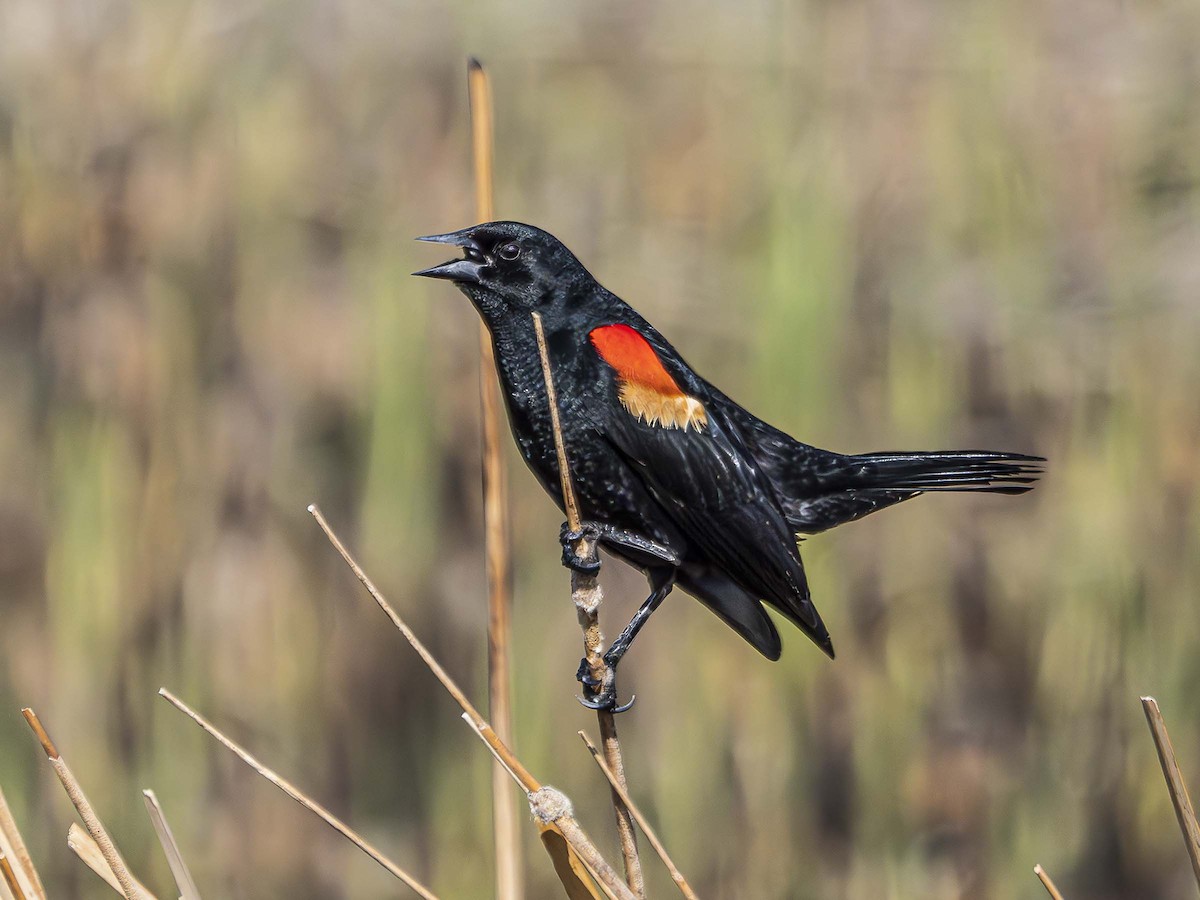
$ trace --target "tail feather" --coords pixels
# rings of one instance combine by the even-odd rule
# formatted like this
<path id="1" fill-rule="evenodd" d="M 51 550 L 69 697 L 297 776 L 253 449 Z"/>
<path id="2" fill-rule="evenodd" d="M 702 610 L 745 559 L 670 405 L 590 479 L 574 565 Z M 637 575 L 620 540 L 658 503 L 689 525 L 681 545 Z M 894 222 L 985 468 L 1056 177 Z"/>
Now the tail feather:
<path id="1" fill-rule="evenodd" d="M 1042 473 L 1043 458 L 1024 454 L 978 451 L 945 452 L 937 451 L 924 453 L 873 453 L 846 457 L 844 490 L 978 491 L 1013 494 L 1027 492 Z"/>
<path id="2" fill-rule="evenodd" d="M 859 518 L 926 492 L 989 493 L 1015 495 L 1029 491 L 1042 473 L 1043 458 L 1023 454 L 976 451 L 901 453 L 890 452 L 836 457 L 826 461 L 815 482 L 803 484 L 804 491 L 783 494 L 782 503 L 789 523 L 800 533 L 816 533 Z"/>

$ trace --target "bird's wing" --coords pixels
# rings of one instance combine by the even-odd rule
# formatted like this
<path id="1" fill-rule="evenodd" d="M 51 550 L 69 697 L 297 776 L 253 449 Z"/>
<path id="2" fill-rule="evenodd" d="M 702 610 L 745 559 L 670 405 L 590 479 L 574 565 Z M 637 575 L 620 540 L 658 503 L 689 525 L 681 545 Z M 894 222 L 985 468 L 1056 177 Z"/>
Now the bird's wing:
<path id="1" fill-rule="evenodd" d="M 589 340 L 607 365 L 601 386 L 604 396 L 591 412 L 597 429 L 629 463 L 657 502 L 685 536 L 690 547 L 756 597 L 761 597 L 786 615 L 831 656 L 832 650 L 827 631 L 812 601 L 794 535 L 779 506 L 772 487 L 751 456 L 735 424 L 714 404 L 709 404 L 701 382 L 658 333 L 626 325 L 612 325 L 592 330 Z"/>
<path id="2" fill-rule="evenodd" d="M 782 647 L 777 630 L 759 599 L 747 592 L 727 575 L 711 567 L 685 565 L 679 572 L 677 584 L 700 601 L 763 655 L 773 661 L 779 659 Z"/>
<path id="3" fill-rule="evenodd" d="M 709 383 L 714 402 L 739 427 L 757 463 L 775 487 L 781 508 L 791 528 L 802 534 L 814 534 L 856 519 L 915 496 L 916 491 L 856 491 L 843 482 L 847 456 L 803 443 L 752 414 Z"/>

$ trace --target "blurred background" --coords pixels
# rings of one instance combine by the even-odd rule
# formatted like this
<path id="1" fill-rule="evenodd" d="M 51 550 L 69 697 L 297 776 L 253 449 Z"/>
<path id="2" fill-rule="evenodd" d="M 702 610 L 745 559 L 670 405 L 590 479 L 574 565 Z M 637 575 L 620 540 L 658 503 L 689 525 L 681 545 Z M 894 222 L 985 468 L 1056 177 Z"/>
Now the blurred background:
<path id="1" fill-rule="evenodd" d="M 804 440 L 844 451 L 978 447 L 1042 453 L 1053 461 L 1043 485 L 1025 498 L 931 496 L 805 543 L 812 589 L 840 651 L 834 664 L 786 627 L 784 660 L 772 666 L 681 592 L 669 598 L 621 670 L 639 704 L 620 720 L 632 790 L 701 894 L 710 898 L 1041 897 L 1030 867 L 1045 864 L 1069 898 L 1189 898 L 1196 889 L 1137 696 L 1158 696 L 1193 788 L 1200 784 L 1200 4 L 1066 0 L 457 4 L 379 0 L 137 2 L 133 0 L 3 0 L 0 22 L 0 779 L 54 896 L 109 896 L 64 846 L 72 811 L 18 712 L 35 707 L 141 877 L 165 894 L 169 880 L 138 791 L 154 787 L 206 894 L 219 897 L 374 898 L 403 892 L 387 874 L 228 755 L 154 695 L 165 684 L 451 899 L 491 895 L 490 762 L 453 705 L 360 589 L 304 511 L 315 500 L 417 631 L 481 704 L 486 684 L 475 313 L 451 286 L 407 277 L 446 255 L 410 238 L 472 223 L 464 61 L 472 52 L 488 63 L 496 92 L 498 213 L 547 227 L 669 336 L 692 363 L 751 409 Z M 561 517 L 521 465 L 507 438 L 515 550 L 517 750 L 537 776 L 568 791 L 603 850 L 617 856 L 606 790 L 574 733 L 596 723 L 575 701 L 579 635 L 556 540 Z M 641 576 L 609 564 L 604 620 L 613 633 L 645 595 Z M 558 896 L 547 858 L 525 830 L 529 897 Z M 653 897 L 674 891 L 657 862 L 646 860 Z"/>

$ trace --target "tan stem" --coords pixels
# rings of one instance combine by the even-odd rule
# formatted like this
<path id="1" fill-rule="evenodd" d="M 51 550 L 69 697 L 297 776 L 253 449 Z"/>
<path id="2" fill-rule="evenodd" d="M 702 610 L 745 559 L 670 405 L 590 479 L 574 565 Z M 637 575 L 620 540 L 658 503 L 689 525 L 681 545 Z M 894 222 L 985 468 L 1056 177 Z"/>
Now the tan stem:
<path id="1" fill-rule="evenodd" d="M 437 900 L 436 896 L 412 876 L 389 859 L 351 828 L 306 794 L 263 764 L 242 747 L 222 733 L 218 728 L 166 689 L 161 687 L 159 694 L 172 705 L 193 720 L 203 730 L 232 752 L 257 773 L 305 808 L 312 812 L 350 841 L 372 859 L 425 900 Z"/>
<path id="2" fill-rule="evenodd" d="M 14 900 L 26 900 L 26 896 L 17 878 L 17 876 L 6 855 L 0 850 L 0 878 L 7 889 L 7 893 L 11 894 Z"/>
<path id="3" fill-rule="evenodd" d="M 308 509 L 331 543 L 375 601 L 463 710 L 463 717 L 484 742 L 497 760 L 502 762 L 506 771 L 529 795 L 533 795 L 543 787 L 526 768 L 469 701 L 464 693 L 416 636 L 378 589 L 353 557 L 316 506 L 311 504 Z M 567 829 L 558 828 L 581 860 L 602 858 L 572 817 L 568 816 Z M 612 884 L 604 884 L 605 889 L 621 900 L 628 900 L 634 896 L 618 879 Z M 612 872 L 611 865 L 591 870 L 600 878 L 599 872 Z M 557 829 L 561 823 L 557 818 L 553 823 Z"/>
<path id="4" fill-rule="evenodd" d="M 498 735 L 507 743 L 512 744 L 511 673 L 511 556 L 508 520 L 508 487 L 501 449 L 501 416 L 494 355 L 487 329 L 480 325 L 480 385 L 483 443 L 482 469 L 486 567 L 488 590 L 488 614 L 489 714 Z M 477 59 L 469 60 L 468 81 L 476 191 L 476 220 L 483 223 L 493 219 L 493 110 L 489 77 Z M 495 767 L 492 782 L 497 900 L 519 900 L 523 893 L 520 840 L 517 824 L 517 805 L 504 771 Z"/>
<path id="5" fill-rule="evenodd" d="M 581 519 L 562 432 L 554 381 L 541 316 L 535 312 L 532 316 L 547 395 L 564 505 L 569 529 L 579 535 L 573 542 L 572 551 L 578 558 L 599 561 L 598 548 L 590 537 L 581 533 Z M 585 657 L 592 678 L 607 688 L 615 683 L 615 672 L 603 659 L 603 637 L 599 622 L 599 611 L 604 597 L 596 573 L 573 570 L 571 578 L 573 601 L 583 636 Z M 612 796 L 615 820 L 623 856 L 627 884 L 638 899 L 645 896 L 644 880 L 633 819 L 621 797 L 614 789 Z M 598 710 L 597 715 L 607 763 L 624 789 L 624 766 L 613 713 L 607 710 Z"/>
<path id="6" fill-rule="evenodd" d="M 179 893 L 180 900 L 200 900 L 200 894 L 197 887 L 155 793 L 151 789 L 143 790 L 143 796 L 147 811 L 166 857 Z"/>
<path id="7" fill-rule="evenodd" d="M 1200 827 L 1166 727 L 1165 722 L 1155 698 L 1147 696 L 1140 699 L 1156 746 L 1159 758 L 1197 881 L 1200 887 Z"/>
<path id="8" fill-rule="evenodd" d="M 86 829 L 98 846 L 128 900 L 149 900 L 148 895 L 131 873 L 113 841 L 83 791 L 81 786 L 33 710 L 26 708 L 21 711 L 41 744 L 51 765 L 83 822 Z"/>
<path id="9" fill-rule="evenodd" d="M 699 900 L 684 876 L 670 857 L 661 841 L 645 817 L 634 803 L 623 780 L 615 773 L 601 756 L 600 752 L 584 732 L 577 732 L 614 792 L 629 811 L 668 870 L 672 878 L 684 896 L 690 900 Z"/>
<path id="10" fill-rule="evenodd" d="M 45 900 L 46 894 L 23 839 L 2 790 L 0 790 L 0 848 L 13 865 L 17 879 L 21 882 L 24 894 L 32 900 Z"/>
<path id="11" fill-rule="evenodd" d="M 1039 865 L 1034 866 L 1034 872 L 1047 892 L 1053 900 L 1063 900 L 1063 896 L 1058 890 L 1055 884 L 1046 871 Z"/>

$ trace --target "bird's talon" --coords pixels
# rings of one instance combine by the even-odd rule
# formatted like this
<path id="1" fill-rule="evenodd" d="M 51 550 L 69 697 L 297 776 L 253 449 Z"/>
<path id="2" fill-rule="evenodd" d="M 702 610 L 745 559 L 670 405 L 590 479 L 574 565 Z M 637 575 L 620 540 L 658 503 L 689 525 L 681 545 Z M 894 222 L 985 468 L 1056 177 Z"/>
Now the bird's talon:
<path id="1" fill-rule="evenodd" d="M 602 681 L 591 676 L 586 658 L 581 663 L 577 676 L 584 688 L 584 697 L 578 697 L 580 703 L 588 708 L 600 711 L 607 711 L 615 714 L 628 710 L 635 703 L 636 695 L 631 696 L 630 702 L 619 705 L 616 688 L 615 673 L 611 668 Z"/>
<path id="2" fill-rule="evenodd" d="M 562 564 L 571 570 L 587 575 L 597 575 L 601 565 L 597 550 L 598 542 L 601 532 L 599 527 L 591 523 L 582 523 L 579 530 L 570 529 L 569 524 L 564 522 L 560 530 L 560 540 L 562 547 Z M 590 552 L 584 556 L 575 552 L 579 542 L 586 538 L 589 542 Z"/>
<path id="3" fill-rule="evenodd" d="M 601 567 L 600 561 L 594 552 L 586 557 L 577 555 L 572 549 L 572 544 L 564 542 L 563 546 L 562 561 L 563 566 L 574 571 L 587 575 L 594 575 L 598 573 Z"/>
<path id="4" fill-rule="evenodd" d="M 629 710 L 634 704 L 636 700 L 636 695 L 632 695 L 628 703 L 618 705 L 615 691 L 603 691 L 594 698 L 580 697 L 577 694 L 577 698 L 584 707 L 598 711 L 605 711 L 616 714 Z"/>

